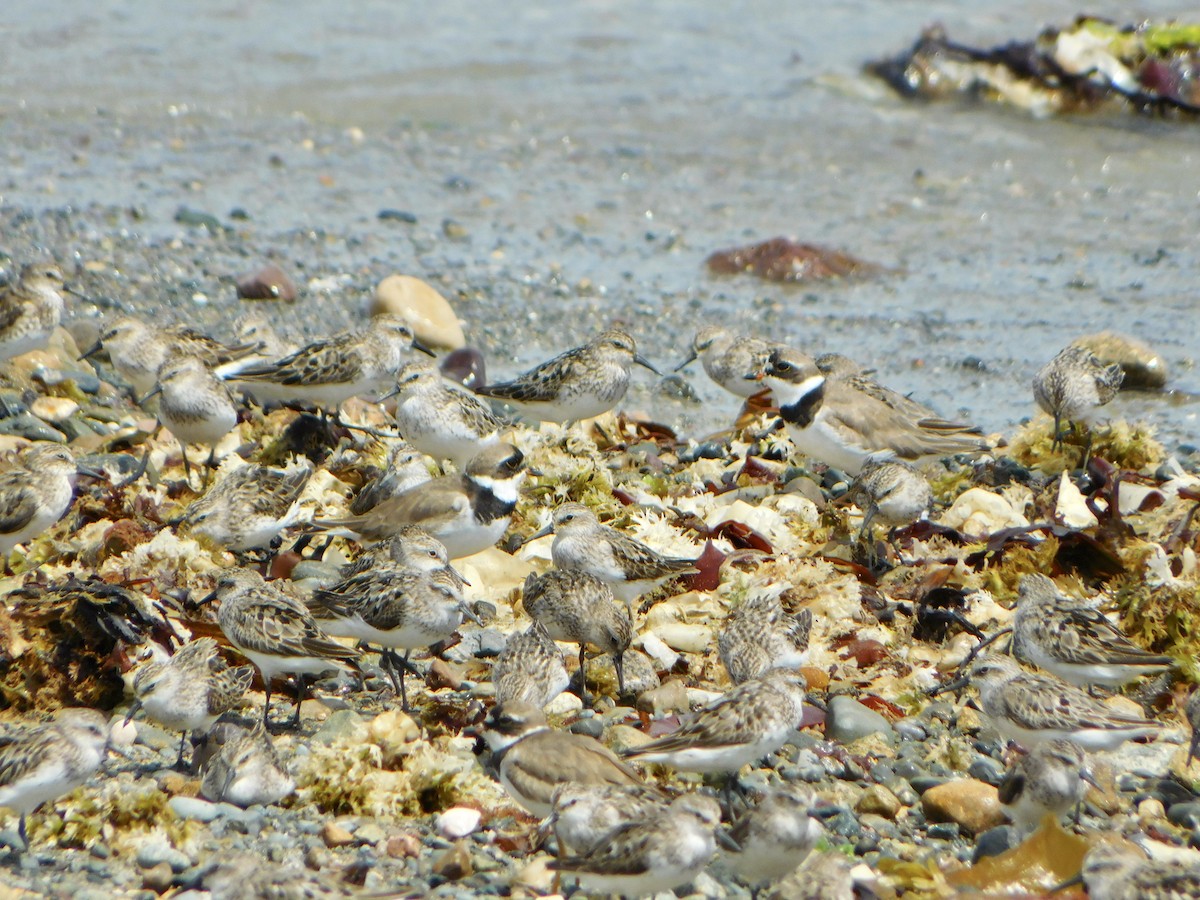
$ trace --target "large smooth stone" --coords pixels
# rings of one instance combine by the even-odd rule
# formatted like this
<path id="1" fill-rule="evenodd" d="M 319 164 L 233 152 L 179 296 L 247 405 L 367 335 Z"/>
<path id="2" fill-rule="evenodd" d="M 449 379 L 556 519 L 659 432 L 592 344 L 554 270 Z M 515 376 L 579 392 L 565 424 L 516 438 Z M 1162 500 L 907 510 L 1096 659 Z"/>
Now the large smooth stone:
<path id="1" fill-rule="evenodd" d="M 460 323 L 451 305 L 437 290 L 418 278 L 402 275 L 392 275 L 383 279 L 377 286 L 370 311 L 372 315 L 389 314 L 400 316 L 406 320 L 419 340 L 434 349 L 455 350 L 465 346 L 465 337 Z"/>

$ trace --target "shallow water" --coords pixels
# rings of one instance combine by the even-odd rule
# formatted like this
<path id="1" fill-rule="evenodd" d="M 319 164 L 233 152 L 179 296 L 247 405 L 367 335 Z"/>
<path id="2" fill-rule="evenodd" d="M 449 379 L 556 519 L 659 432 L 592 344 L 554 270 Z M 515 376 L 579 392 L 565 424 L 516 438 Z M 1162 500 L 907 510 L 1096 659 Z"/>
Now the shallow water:
<path id="1" fill-rule="evenodd" d="M 1031 37 L 1043 24 L 1070 20 L 1060 3 L 849 2 L 812 12 L 807 5 L 583 2 L 544 4 L 356 2 L 351 20 L 328 4 L 195 2 L 185 17 L 167 7 L 100 0 L 66 13 L 52 4 L 8 0 L 0 24 L 7 60 L 0 72 L 0 207 L 69 208 L 97 235 L 80 248 L 49 232 L 0 233 L 0 249 L 18 257 L 35 247 L 90 260 L 110 246 L 115 266 L 189 284 L 169 313 L 223 328 L 240 309 L 227 280 L 270 254 L 310 290 L 297 308 L 265 309 L 287 330 L 318 333 L 358 315 L 363 294 L 383 274 L 401 270 L 436 281 L 468 323 L 468 338 L 488 350 L 492 374 L 507 375 L 618 321 L 629 327 L 651 359 L 673 367 L 699 320 L 722 319 L 820 351 L 837 349 L 877 368 L 882 381 L 992 430 L 1007 430 L 1033 410 L 1028 381 L 1038 366 L 1077 335 L 1110 327 L 1141 337 L 1165 354 L 1181 392 L 1198 391 L 1195 275 L 1200 126 L 1129 119 L 1040 120 L 994 108 L 908 103 L 860 70 L 863 62 L 907 49 L 927 22 L 942 21 L 955 39 L 987 45 Z M 877 281 L 796 288 L 707 274 L 702 263 L 710 251 L 781 234 L 838 247 L 898 270 Z M 696 369 L 692 379 L 704 406 L 668 400 L 641 377 L 628 403 L 697 434 L 724 424 L 736 406 Z M 1170 446 L 1197 443 L 1198 403 L 1187 397 L 1128 395 L 1114 404 L 1118 413 L 1154 421 Z M 173 221 L 181 204 L 226 218 L 238 206 L 250 215 L 230 236 L 211 236 Z M 386 207 L 415 214 L 415 225 L 376 218 Z M 1124 21 L 1122 4 L 1105 2 L 1086 9 Z M 122 302 L 151 308 L 158 295 L 133 291 Z M 1163 18 L 1185 8 L 1150 3 L 1140 11 Z M 136 219 L 100 209 L 137 207 Z"/>

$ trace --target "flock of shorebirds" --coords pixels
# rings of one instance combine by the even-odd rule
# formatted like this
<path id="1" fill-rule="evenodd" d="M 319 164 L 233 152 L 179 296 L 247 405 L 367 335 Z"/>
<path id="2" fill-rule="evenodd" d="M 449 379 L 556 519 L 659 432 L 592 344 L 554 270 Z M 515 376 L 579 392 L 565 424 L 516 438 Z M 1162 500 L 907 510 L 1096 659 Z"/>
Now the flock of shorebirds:
<path id="1" fill-rule="evenodd" d="M 212 638 L 191 639 L 169 655 L 160 649 L 134 672 L 131 718 L 139 713 L 180 734 L 179 763 L 184 761 L 188 734 L 203 735 L 242 701 L 257 668 L 266 690 L 261 726 L 237 734 L 204 764 L 204 796 L 244 804 L 276 801 L 293 787 L 270 739 L 272 682 L 290 674 L 296 681 L 295 726 L 309 678 L 338 669 L 362 672 L 364 646 L 380 648 L 380 664 L 408 709 L 410 653 L 444 641 L 475 615 L 453 561 L 496 545 L 508 529 L 529 469 L 511 434 L 524 426 L 495 412 L 501 403 L 532 422 L 570 423 L 604 414 L 623 400 L 635 364 L 657 372 L 626 333 L 611 330 L 509 381 L 466 389 L 441 376 L 404 319 L 382 314 L 363 327 L 266 359 L 260 344 L 226 345 L 192 330 L 125 318 L 107 325 L 85 357 L 105 353 L 119 378 L 180 443 L 190 488 L 189 447 L 209 450 L 202 492 L 172 524 L 219 544 L 245 564 L 251 552 L 269 550 L 287 530 L 347 538 L 363 547 L 335 581 L 304 597 L 248 564 L 225 567 L 200 605 L 216 602 L 220 631 L 251 666 L 229 667 Z M 588 890 L 635 896 L 671 889 L 695 880 L 723 844 L 728 862 L 751 887 L 788 877 L 777 896 L 852 897 L 856 888 L 850 860 L 835 852 L 814 852 L 821 839 L 820 801 L 803 785 L 779 783 L 755 804 L 733 793 L 738 770 L 770 757 L 791 739 L 804 716 L 810 612 L 787 613 L 776 595 L 751 596 L 727 617 L 717 645 L 733 687 L 668 733 L 616 754 L 593 736 L 551 728 L 542 709 L 572 684 L 558 641 L 579 647 L 578 691 L 586 704 L 588 648 L 613 656 L 620 700 L 625 694 L 624 656 L 636 631 L 636 601 L 665 583 L 695 572 L 693 559 L 666 556 L 607 524 L 583 503 L 563 503 L 536 536 L 553 533 L 553 569 L 527 578 L 522 593 L 529 629 L 512 636 L 491 670 L 496 699 L 480 728 L 500 783 L 517 804 L 548 823 L 559 852 L 551 867 Z M 1109 706 L 1096 693 L 1172 667 L 1174 661 L 1136 646 L 1090 602 L 1067 597 L 1044 575 L 1029 575 L 1021 585 L 1010 654 L 982 653 L 947 690 L 973 684 L 989 724 L 1025 751 L 1014 755 L 1000 794 L 1019 833 L 1030 833 L 1044 815 L 1067 816 L 1080 805 L 1091 776 L 1089 755 L 1159 734 L 1162 723 Z M 699 330 L 681 368 L 698 359 L 711 379 L 741 399 L 768 389 L 797 453 L 852 478 L 867 529 L 910 523 L 929 513 L 933 495 L 915 460 L 990 451 L 979 428 L 943 419 L 841 356 L 811 357 L 800 350 L 712 326 Z M 357 494 L 344 516 L 304 521 L 297 501 L 314 468 L 305 458 L 280 469 L 246 462 L 207 482 L 217 444 L 236 427 L 247 400 L 336 411 L 348 399 L 395 397 L 395 431 L 382 472 Z M 18 812 L 23 840 L 26 815 L 92 777 L 113 742 L 107 714 L 68 708 L 49 721 L 11 727 L 0 735 L 0 804 Z M 34 443 L 0 475 L 0 546 L 6 555 L 51 527 L 70 510 L 78 466 L 64 445 Z M 1093 897 L 1200 897 L 1200 867 L 1126 845 L 1099 843 L 1088 855 L 1081 876 Z M 1033 386 L 1036 403 L 1053 416 L 1055 432 L 1086 423 L 1120 386 L 1121 370 L 1071 346 L 1038 373 Z M 0 360 L 44 346 L 64 311 L 62 273 L 45 265 L 27 267 L 0 298 Z M 692 791 L 672 796 L 630 765 L 634 761 L 725 778 L 724 795 Z M 1194 733 L 1200 728 L 1200 693 L 1186 707 Z M 447 473 L 431 478 L 431 457 Z"/>

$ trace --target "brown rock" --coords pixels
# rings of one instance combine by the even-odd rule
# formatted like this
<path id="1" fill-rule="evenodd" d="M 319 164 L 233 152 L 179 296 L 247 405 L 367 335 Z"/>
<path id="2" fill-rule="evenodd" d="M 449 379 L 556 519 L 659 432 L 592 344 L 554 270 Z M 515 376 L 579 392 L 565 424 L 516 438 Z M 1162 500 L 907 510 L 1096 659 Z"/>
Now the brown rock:
<path id="1" fill-rule="evenodd" d="M 690 708 L 686 687 L 681 679 L 671 679 L 658 687 L 644 692 L 637 698 L 636 705 L 638 710 L 649 713 L 656 718 L 660 718 L 672 712 L 687 712 Z"/>
<path id="2" fill-rule="evenodd" d="M 1158 389 L 1164 387 L 1169 378 L 1169 370 L 1165 359 L 1147 344 L 1135 338 L 1112 331 L 1107 331 L 1081 337 L 1072 343 L 1077 346 L 1082 346 L 1092 351 L 1100 361 L 1106 364 L 1117 363 L 1125 374 L 1122 388 Z"/>
<path id="3" fill-rule="evenodd" d="M 758 244 L 718 251 L 709 256 L 707 264 L 711 272 L 719 274 L 751 273 L 766 280 L 782 282 L 798 282 L 874 275 L 884 271 L 880 266 L 857 258 L 842 251 L 810 244 L 798 243 L 782 237 L 777 237 Z"/>
<path id="4" fill-rule="evenodd" d="M 158 863 L 143 873 L 143 887 L 161 895 L 172 886 L 174 879 L 174 874 L 169 864 L 165 861 Z"/>
<path id="5" fill-rule="evenodd" d="M 377 287 L 371 307 L 371 315 L 390 314 L 402 317 L 409 323 L 418 339 L 427 345 L 436 349 L 455 350 L 465 346 L 465 337 L 457 317 L 449 302 L 434 288 L 420 279 L 403 275 L 391 275 L 382 280 Z"/>
<path id="6" fill-rule="evenodd" d="M 861 814 L 875 814 L 887 819 L 895 819 L 903 805 L 896 795 L 882 785 L 870 785 L 859 799 L 855 806 L 855 810 Z"/>
<path id="7" fill-rule="evenodd" d="M 323 827 L 321 833 L 321 837 L 326 846 L 331 848 L 351 845 L 356 842 L 352 833 L 342 826 L 333 821 L 327 821 Z"/>
<path id="8" fill-rule="evenodd" d="M 237 280 L 237 294 L 239 298 L 253 300 L 278 300 L 286 302 L 294 302 L 299 294 L 294 283 L 277 265 L 269 264 L 255 272 L 240 276 Z"/>
<path id="9" fill-rule="evenodd" d="M 467 843 L 463 841 L 457 841 L 454 846 L 446 850 L 433 861 L 432 868 L 433 874 L 451 880 L 458 880 L 472 875 L 474 871 L 471 861 Z"/>
<path id="10" fill-rule="evenodd" d="M 931 788 L 922 795 L 922 808 L 929 822 L 954 822 L 969 834 L 977 834 L 1004 823 L 1005 819 L 995 787 L 973 779 L 965 779 L 950 782 Z"/>
<path id="11" fill-rule="evenodd" d="M 453 666 L 441 659 L 434 659 L 427 672 L 426 683 L 432 691 L 442 688 L 448 688 L 455 691 L 462 687 L 463 677 Z"/>
<path id="12" fill-rule="evenodd" d="M 408 858 L 416 858 L 420 855 L 422 848 L 421 840 L 413 834 L 406 834 L 395 835 L 389 838 L 386 845 L 386 852 L 389 857 L 401 859 Z"/>

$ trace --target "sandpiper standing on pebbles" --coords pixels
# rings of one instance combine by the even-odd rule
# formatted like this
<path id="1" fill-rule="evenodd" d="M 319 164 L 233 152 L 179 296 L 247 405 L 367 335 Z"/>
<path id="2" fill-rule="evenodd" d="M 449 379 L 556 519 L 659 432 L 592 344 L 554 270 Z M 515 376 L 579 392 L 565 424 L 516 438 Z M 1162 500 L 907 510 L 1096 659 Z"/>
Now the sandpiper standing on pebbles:
<path id="1" fill-rule="evenodd" d="M 331 588 L 315 591 L 312 610 L 320 626 L 329 635 L 352 638 L 382 647 L 382 661 L 401 697 L 403 709 L 409 709 L 404 676 L 412 649 L 428 647 L 450 637 L 466 617 L 481 622 L 468 606 L 461 593 L 462 579 L 450 566 L 444 565 L 425 571 L 387 559 L 381 559 L 371 568 L 358 571 Z M 403 659 L 396 657 L 397 648 L 405 651 Z"/>
<path id="2" fill-rule="evenodd" d="M 214 591 L 199 602 L 203 603 L 219 600 L 218 623 L 231 644 L 260 670 L 265 690 L 263 724 L 268 725 L 272 678 L 282 674 L 295 674 L 297 682 L 296 705 L 290 727 L 297 727 L 306 688 L 305 676 L 319 674 L 333 669 L 350 668 L 357 671 L 359 654 L 332 639 L 321 630 L 304 604 L 264 581 L 258 573 L 248 569 L 231 568 L 221 571 Z"/>
<path id="3" fill-rule="evenodd" d="M 38 263 L 25 266 L 15 281 L 0 292 L 0 363 L 45 346 L 52 332 L 60 323 L 65 304 L 61 292 L 65 288 L 61 270 L 54 264 Z"/>
<path id="4" fill-rule="evenodd" d="M 552 796 L 553 809 L 549 823 L 559 843 L 559 854 L 584 854 L 608 840 L 613 834 L 632 823 L 652 818 L 666 811 L 670 801 L 656 788 L 649 785 L 568 782 L 556 787 Z"/>
<path id="5" fill-rule="evenodd" d="M 1085 751 L 1070 740 L 1054 740 L 1036 746 L 1014 763 L 999 787 L 999 798 L 1021 839 L 1035 830 L 1047 813 L 1060 817 L 1079 808 L 1086 794 L 1087 786 L 1096 784 Z"/>
<path id="6" fill-rule="evenodd" d="M 1014 741 L 1028 749 L 1040 743 L 1061 739 L 1069 740 L 1090 751 L 1111 751 L 1126 741 L 1158 735 L 1162 727 L 1159 723 L 1116 711 L 1077 687 L 1054 675 L 1030 672 L 1010 657 L 992 655 L 979 658 L 971 664 L 964 677 L 943 685 L 937 694 L 974 684 L 979 689 L 982 712 L 1003 738 Z"/>
<path id="7" fill-rule="evenodd" d="M 551 550 L 553 562 L 560 569 L 587 572 L 608 584 L 617 598 L 629 605 L 643 594 L 673 578 L 696 572 L 693 558 L 667 557 L 613 527 L 602 524 L 591 509 L 579 503 L 564 503 L 555 510 L 551 522 L 545 527 L 529 536 L 527 542 L 551 533 L 555 535 Z"/>
<path id="8" fill-rule="evenodd" d="M 774 349 L 762 376 L 771 389 L 796 448 L 802 454 L 857 477 L 872 454 L 889 449 L 901 458 L 914 459 L 926 456 L 980 451 L 988 448 L 973 426 L 944 420 L 918 412 L 919 404 L 888 399 L 896 392 L 869 390 L 870 379 L 833 377 L 822 374 L 811 357 L 790 348 Z"/>
<path id="9" fill-rule="evenodd" d="M 851 490 L 865 509 L 860 533 L 869 536 L 872 524 L 877 520 L 889 528 L 906 525 L 926 516 L 934 503 L 932 491 L 925 477 L 912 464 L 893 458 L 890 452 L 873 455 L 867 459 Z"/>
<path id="10" fill-rule="evenodd" d="M 201 783 L 201 795 L 214 802 L 227 802 L 244 808 L 253 805 L 275 804 L 294 791 L 295 783 L 288 773 L 270 737 L 261 726 L 248 729 L 230 725 L 222 736 L 224 739 L 216 753 L 206 763 Z"/>
<path id="11" fill-rule="evenodd" d="M 51 722 L 22 725 L 0 735 L 0 807 L 7 807 L 19 813 L 18 833 L 27 846 L 26 816 L 44 803 L 68 793 L 88 780 L 101 767 L 110 737 L 110 729 L 106 717 L 97 710 L 78 708 L 60 709 Z"/>
<path id="12" fill-rule="evenodd" d="M 482 736 L 492 753 L 496 755 L 500 782 L 514 800 L 535 816 L 546 817 L 551 813 L 554 791 L 561 785 L 570 783 L 595 785 L 603 784 L 641 787 L 650 790 L 635 771 L 621 761 L 599 741 L 588 736 L 551 729 L 541 709 L 526 703 L 517 702 L 493 707 L 484 723 Z"/>
<path id="13" fill-rule="evenodd" d="M 412 446 L 436 460 L 450 459 L 461 471 L 481 450 L 499 442 L 501 434 L 511 427 L 475 395 L 454 387 L 431 364 L 409 363 L 399 373 L 396 390 L 398 397 L 395 415 L 398 431 Z"/>
<path id="14" fill-rule="evenodd" d="M 382 315 L 374 318 L 366 328 L 311 343 L 279 360 L 247 366 L 232 374 L 231 379 L 261 402 L 302 403 L 335 408 L 352 397 L 388 390 L 414 349 L 432 355 L 416 338 L 405 320 L 396 316 Z"/>
<path id="15" fill-rule="evenodd" d="M 623 331 L 605 331 L 587 344 L 568 351 L 507 382 L 497 383 L 476 389 L 476 393 L 509 403 L 533 419 L 550 422 L 570 422 L 594 417 L 613 409 L 625 396 L 630 382 L 631 366 L 635 363 L 657 374 L 659 370 L 637 353 L 635 340 Z"/>
<path id="16" fill-rule="evenodd" d="M 1134 644 L 1106 617 L 1086 601 L 1069 598 L 1062 594 L 1051 579 L 1041 574 L 1030 574 L 1023 577 L 1019 587 L 1019 598 L 1013 623 L 1013 652 L 1018 657 L 1077 686 L 1087 688 L 1097 685 L 1117 689 L 1140 676 L 1162 673 L 1172 667 L 1175 662 L 1169 657 L 1152 653 Z"/>
<path id="17" fill-rule="evenodd" d="M 524 455 L 510 443 L 499 443 L 484 450 L 472 459 L 463 474 L 437 478 L 383 502 L 361 516 L 315 520 L 316 529 L 361 539 L 381 540 L 393 535 L 403 525 L 420 525 L 443 542 L 452 559 L 472 555 L 494 545 L 507 530 L 519 496 L 520 486 L 527 474 Z"/>
<path id="18" fill-rule="evenodd" d="M 230 668 L 224 665 L 217 653 L 217 644 L 214 639 L 206 637 L 194 640 L 180 647 L 175 654 L 164 661 L 152 660 L 145 662 L 137 671 L 133 684 L 136 699 L 129 711 L 126 722 L 142 708 L 150 719 L 169 729 L 181 733 L 176 766 L 183 766 L 185 743 L 189 732 L 207 733 L 221 715 L 237 706 L 250 686 L 253 676 L 253 666 Z"/>
<path id="19" fill-rule="evenodd" d="M 1089 423 L 1099 407 L 1107 404 L 1116 396 L 1124 379 L 1124 374 L 1119 364 L 1104 365 L 1088 348 L 1073 345 L 1064 349 L 1040 370 L 1033 379 L 1034 398 L 1038 406 L 1054 418 L 1054 445 L 1061 445 L 1061 425 L 1064 420 L 1072 424 Z"/>
<path id="20" fill-rule="evenodd" d="M 238 425 L 238 405 L 228 387 L 198 358 L 185 356 L 165 363 L 159 371 L 155 387 L 137 402 L 142 406 L 152 397 L 161 394 L 158 412 L 159 420 L 179 442 L 187 478 L 190 484 L 190 466 L 187 454 L 187 444 L 206 445 L 211 449 L 206 464 L 205 483 L 215 461 L 216 444 Z"/>
<path id="21" fill-rule="evenodd" d="M 818 801 L 809 789 L 799 785 L 783 785 L 773 789 L 755 806 L 746 811 L 732 827 L 730 835 L 741 851 L 726 855 L 733 868 L 746 883 L 756 885 L 783 877 L 801 864 L 825 834 L 825 828 L 811 814 Z"/>
<path id="22" fill-rule="evenodd" d="M 542 624 L 549 636 L 554 640 L 579 643 L 579 669 L 581 699 L 587 706 L 586 671 L 586 646 L 590 644 L 613 656 L 620 694 L 624 694 L 624 653 L 629 647 L 633 631 L 632 617 L 627 607 L 616 602 L 608 585 L 586 572 L 554 569 L 540 576 L 529 574 L 523 586 L 523 605 L 528 615 Z"/>

